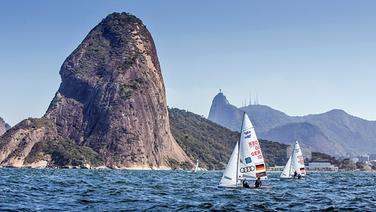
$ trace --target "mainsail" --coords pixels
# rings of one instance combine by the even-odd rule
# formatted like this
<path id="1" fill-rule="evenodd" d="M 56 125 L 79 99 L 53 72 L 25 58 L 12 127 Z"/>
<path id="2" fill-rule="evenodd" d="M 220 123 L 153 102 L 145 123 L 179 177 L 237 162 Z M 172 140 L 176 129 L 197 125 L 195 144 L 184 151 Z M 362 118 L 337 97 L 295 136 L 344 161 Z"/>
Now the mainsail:
<path id="1" fill-rule="evenodd" d="M 291 178 L 293 176 L 294 170 L 292 168 L 291 163 L 291 159 L 292 157 L 290 156 L 288 161 L 283 170 L 280 176 L 282 178 Z"/>
<path id="2" fill-rule="evenodd" d="M 290 157 L 280 176 L 282 178 L 291 178 L 293 177 L 295 172 L 300 175 L 303 176 L 306 174 L 304 164 L 304 160 L 300 146 L 298 141 L 296 141 Z"/>
<path id="3" fill-rule="evenodd" d="M 241 137 L 239 141 L 236 145 L 234 149 L 225 171 L 219 185 L 226 187 L 235 187 L 240 184 L 242 180 L 253 180 L 259 177 L 263 179 L 267 178 L 266 169 L 264 159 L 259 142 L 257 138 L 255 130 L 247 114 L 244 113 L 242 126 L 241 131 Z"/>
<path id="4" fill-rule="evenodd" d="M 238 141 L 232 153 L 229 161 L 224 172 L 221 180 L 219 184 L 220 187 L 236 187 L 237 183 L 237 172 L 238 146 Z"/>
<path id="5" fill-rule="evenodd" d="M 196 160 L 196 164 L 195 168 L 193 172 L 197 172 L 199 169 L 199 162 L 200 161 Z"/>
<path id="6" fill-rule="evenodd" d="M 297 165 L 296 165 L 299 170 L 300 174 L 303 176 L 307 175 L 306 174 L 304 163 L 304 158 L 298 141 L 296 141 L 295 148 L 294 148 L 296 153 L 297 161 Z"/>

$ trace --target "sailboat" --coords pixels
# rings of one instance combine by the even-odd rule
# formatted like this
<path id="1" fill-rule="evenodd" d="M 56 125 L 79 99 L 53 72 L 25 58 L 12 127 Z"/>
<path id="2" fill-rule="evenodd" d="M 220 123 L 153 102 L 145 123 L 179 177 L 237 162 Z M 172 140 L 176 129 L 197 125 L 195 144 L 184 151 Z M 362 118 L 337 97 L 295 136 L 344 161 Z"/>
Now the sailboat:
<path id="1" fill-rule="evenodd" d="M 261 149 L 259 142 L 256 135 L 255 130 L 247 114 L 245 112 L 243 118 L 241 129 L 241 135 L 240 139 L 236 144 L 234 148 L 228 163 L 219 184 L 219 187 L 242 187 L 242 180 L 254 180 L 260 177 L 260 179 L 266 179 L 267 177 L 266 168 L 263 155 Z"/>
<path id="2" fill-rule="evenodd" d="M 193 171 L 194 173 L 198 171 L 199 169 L 199 162 L 197 159 L 196 162 L 195 169 Z"/>
<path id="3" fill-rule="evenodd" d="M 304 163 L 304 160 L 300 146 L 298 141 L 296 141 L 290 157 L 280 176 L 281 179 L 290 179 L 294 178 L 294 174 L 296 171 L 297 175 L 305 176 L 306 174 Z"/>

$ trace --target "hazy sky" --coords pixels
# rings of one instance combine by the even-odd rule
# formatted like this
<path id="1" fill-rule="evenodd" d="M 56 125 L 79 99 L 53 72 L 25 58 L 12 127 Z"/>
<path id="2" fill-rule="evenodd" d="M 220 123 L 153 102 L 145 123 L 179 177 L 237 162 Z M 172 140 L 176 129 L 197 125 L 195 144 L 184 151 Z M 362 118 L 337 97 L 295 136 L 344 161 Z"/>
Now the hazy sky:
<path id="1" fill-rule="evenodd" d="M 104 0 L 70 1 L 24 1 L 11 0 L 0 2 L 0 116 L 13 125 L 28 117 L 39 117 L 43 115 L 60 84 L 59 69 L 64 60 L 79 44 L 88 32 L 108 14 L 117 11 L 124 11 L 132 13 L 141 18 L 152 34 L 156 44 L 166 85 L 168 102 L 170 106 L 189 110 L 198 114 L 207 116 L 212 99 L 220 87 L 231 103 L 240 106 L 242 101 L 251 94 L 259 96 L 260 104 L 265 104 L 285 112 L 290 115 L 299 115 L 324 112 L 334 108 L 339 108 L 366 119 L 376 120 L 376 100 L 374 96 L 376 89 L 376 1 L 370 0 L 354 1 L 340 0 L 252 1 L 248 0 L 238 1 L 199 0 L 195 1 L 139 1 Z"/>

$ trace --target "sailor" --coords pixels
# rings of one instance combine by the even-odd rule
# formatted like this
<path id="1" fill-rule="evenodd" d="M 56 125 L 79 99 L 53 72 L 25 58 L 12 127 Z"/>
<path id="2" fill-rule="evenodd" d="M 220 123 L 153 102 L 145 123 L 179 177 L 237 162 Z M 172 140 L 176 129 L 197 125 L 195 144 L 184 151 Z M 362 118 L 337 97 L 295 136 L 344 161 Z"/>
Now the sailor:
<path id="1" fill-rule="evenodd" d="M 247 181 L 245 180 L 244 179 L 242 183 L 244 188 L 250 188 L 250 187 Z"/>
<path id="2" fill-rule="evenodd" d="M 262 184 L 262 182 L 260 178 L 259 176 L 255 182 L 255 188 L 260 188 Z"/>
<path id="3" fill-rule="evenodd" d="M 295 179 L 297 176 L 298 174 L 295 170 L 293 177 Z"/>
<path id="4" fill-rule="evenodd" d="M 302 175 L 301 177 L 301 174 L 298 174 L 298 179 L 301 179 Z"/>

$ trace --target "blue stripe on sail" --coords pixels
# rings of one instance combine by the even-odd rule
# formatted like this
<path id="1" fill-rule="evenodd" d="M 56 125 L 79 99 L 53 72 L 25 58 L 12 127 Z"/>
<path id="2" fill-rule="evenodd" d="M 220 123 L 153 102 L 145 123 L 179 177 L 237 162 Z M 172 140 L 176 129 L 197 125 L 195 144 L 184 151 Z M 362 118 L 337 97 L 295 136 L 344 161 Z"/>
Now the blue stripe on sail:
<path id="1" fill-rule="evenodd" d="M 231 180 L 233 179 L 227 176 L 224 176 L 225 179 Z"/>

